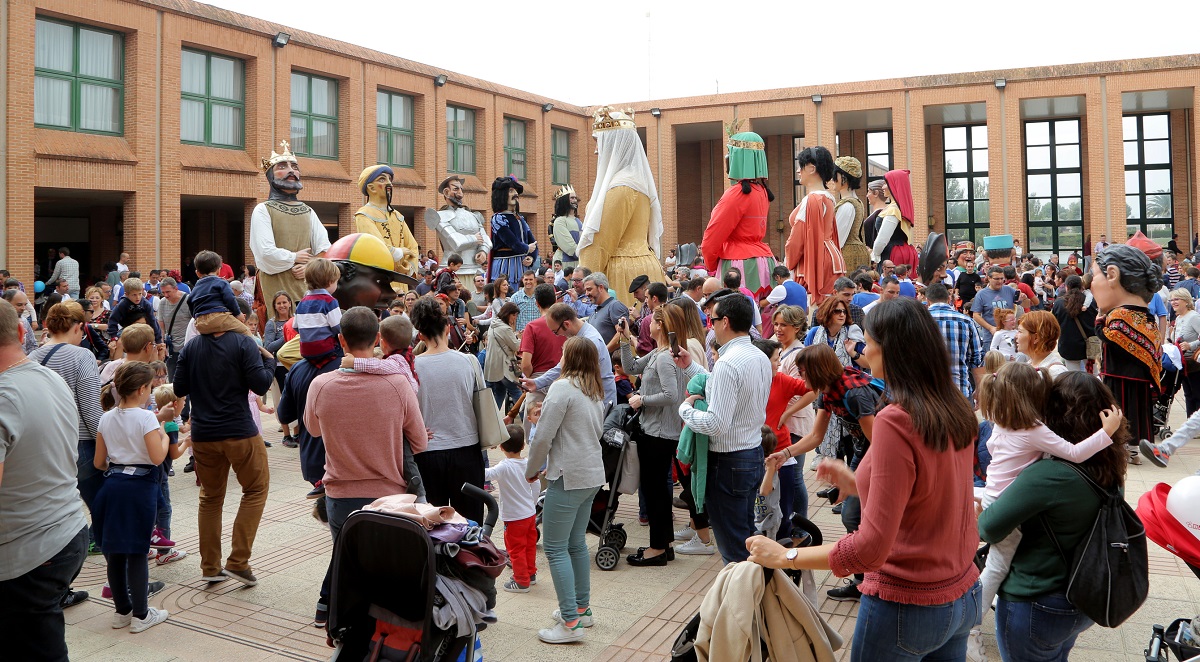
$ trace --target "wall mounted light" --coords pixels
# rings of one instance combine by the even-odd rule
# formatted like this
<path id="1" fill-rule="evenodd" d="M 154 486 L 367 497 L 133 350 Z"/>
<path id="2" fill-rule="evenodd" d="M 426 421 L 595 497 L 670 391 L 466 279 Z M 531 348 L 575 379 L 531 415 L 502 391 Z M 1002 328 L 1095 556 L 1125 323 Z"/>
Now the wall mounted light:
<path id="1" fill-rule="evenodd" d="M 1006 86 L 1006 79 L 1002 78 L 997 78 L 994 82 L 996 89 L 1004 89 Z"/>
<path id="2" fill-rule="evenodd" d="M 448 81 L 448 77 L 443 74 L 439 74 L 433 78 L 434 82 L 437 87 L 441 87 L 445 86 Z"/>
<path id="3" fill-rule="evenodd" d="M 549 103 L 549 102 L 542 105 L 542 109 L 544 113 L 547 113 L 554 109 L 553 103 Z"/>
<path id="4" fill-rule="evenodd" d="M 656 118 L 657 118 L 661 117 L 662 113 L 661 109 L 656 107 L 650 110 L 651 115 Z"/>
<path id="5" fill-rule="evenodd" d="M 278 32 L 275 36 L 273 40 L 273 45 L 278 48 L 283 48 L 289 43 L 290 39 L 290 34 L 283 32 Z"/>
<path id="6" fill-rule="evenodd" d="M 821 103 L 823 99 L 821 94 L 816 94 L 812 95 L 811 99 L 814 104 L 819 104 Z"/>

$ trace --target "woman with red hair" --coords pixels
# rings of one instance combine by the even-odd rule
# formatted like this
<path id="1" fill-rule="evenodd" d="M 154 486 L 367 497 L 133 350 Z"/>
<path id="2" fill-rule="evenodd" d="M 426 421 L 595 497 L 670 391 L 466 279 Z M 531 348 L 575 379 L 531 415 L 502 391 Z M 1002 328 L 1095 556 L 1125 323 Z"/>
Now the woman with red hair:
<path id="1" fill-rule="evenodd" d="M 911 245 L 914 225 L 914 211 L 909 170 L 892 170 L 883 175 L 886 185 L 883 195 L 892 202 L 879 214 L 874 243 L 872 247 L 872 260 L 879 263 L 890 259 L 895 265 L 908 264 L 913 271 L 917 269 L 918 255 L 916 249 Z"/>
<path id="2" fill-rule="evenodd" d="M 1019 321 L 1017 335 L 1017 349 L 1029 358 L 1030 365 L 1040 370 L 1048 371 L 1052 378 L 1056 378 L 1067 372 L 1067 368 L 1057 349 L 1061 328 L 1057 318 L 1049 311 L 1034 311 L 1025 314 Z"/>

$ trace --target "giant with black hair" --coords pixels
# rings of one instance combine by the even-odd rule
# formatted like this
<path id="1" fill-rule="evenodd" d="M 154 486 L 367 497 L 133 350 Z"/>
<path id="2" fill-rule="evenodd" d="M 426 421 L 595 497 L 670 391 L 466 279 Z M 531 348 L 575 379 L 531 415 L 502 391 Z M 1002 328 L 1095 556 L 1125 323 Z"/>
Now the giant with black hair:
<path id="1" fill-rule="evenodd" d="M 1094 260 L 1103 273 L 1111 266 L 1118 268 L 1120 285 L 1125 290 L 1149 303 L 1155 294 L 1162 286 L 1162 269 L 1151 261 L 1147 255 L 1138 249 L 1125 244 L 1114 244 L 1102 251 Z"/>
<path id="2" fill-rule="evenodd" d="M 827 182 L 833 179 L 835 170 L 833 157 L 828 149 L 822 146 L 804 148 L 797 157 L 797 168 L 799 169 L 811 164 L 815 166 L 817 173 L 823 182 Z"/>
<path id="3" fill-rule="evenodd" d="M 500 213 L 508 211 L 509 207 L 508 200 L 508 190 L 515 188 L 518 194 L 523 194 L 523 186 L 515 178 L 507 177 L 498 177 L 493 183 L 491 189 L 491 208 L 494 213 Z M 517 206 L 517 213 L 519 213 L 519 200 Z"/>

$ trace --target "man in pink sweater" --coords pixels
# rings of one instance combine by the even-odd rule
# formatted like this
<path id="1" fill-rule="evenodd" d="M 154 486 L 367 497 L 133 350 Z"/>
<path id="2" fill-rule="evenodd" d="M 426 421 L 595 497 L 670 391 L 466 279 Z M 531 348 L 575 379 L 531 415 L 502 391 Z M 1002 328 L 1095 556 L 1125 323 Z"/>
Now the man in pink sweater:
<path id="1" fill-rule="evenodd" d="M 349 514 L 380 497 L 406 492 L 407 484 L 404 475 L 404 443 L 410 443 L 414 453 L 424 452 L 427 445 L 427 434 L 415 394 L 408 380 L 402 374 L 373 374 L 343 369 L 315 377 L 309 389 L 304 414 L 305 427 L 315 436 L 323 436 L 326 452 L 324 482 L 330 529 L 335 541 Z M 360 306 L 349 309 L 342 317 L 339 340 L 348 357 L 371 358 L 379 337 L 379 321 L 370 309 Z M 321 588 L 314 624 L 322 628 L 327 621 L 332 561 Z"/>

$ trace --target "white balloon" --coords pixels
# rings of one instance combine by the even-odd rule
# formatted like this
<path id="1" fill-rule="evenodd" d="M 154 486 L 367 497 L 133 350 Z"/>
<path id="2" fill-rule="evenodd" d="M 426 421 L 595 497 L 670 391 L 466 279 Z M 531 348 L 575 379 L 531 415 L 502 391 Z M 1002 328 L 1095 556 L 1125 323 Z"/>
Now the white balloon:
<path id="1" fill-rule="evenodd" d="M 1200 476 L 1193 475 L 1182 479 L 1174 485 L 1168 494 L 1166 505 L 1168 511 L 1178 522 L 1198 539 L 1200 539 Z"/>

